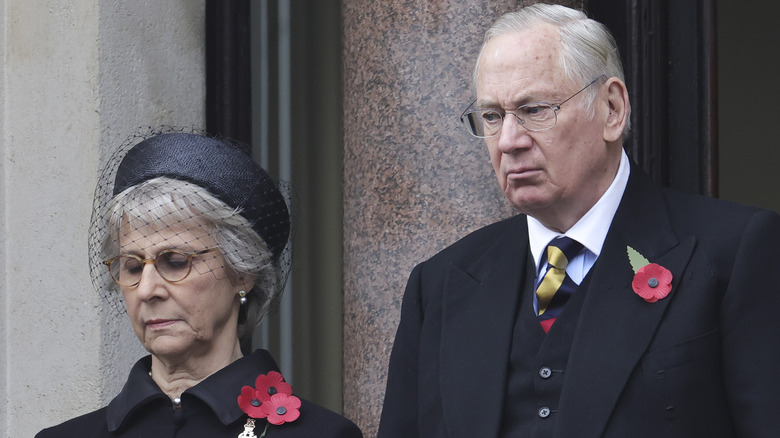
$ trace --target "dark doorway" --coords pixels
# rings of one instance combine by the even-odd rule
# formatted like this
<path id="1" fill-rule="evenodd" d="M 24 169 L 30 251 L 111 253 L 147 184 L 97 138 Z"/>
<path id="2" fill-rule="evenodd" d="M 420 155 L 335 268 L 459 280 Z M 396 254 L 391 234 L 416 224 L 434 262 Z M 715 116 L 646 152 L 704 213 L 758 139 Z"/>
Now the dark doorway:
<path id="1" fill-rule="evenodd" d="M 591 17 L 607 25 L 613 32 L 620 48 L 632 105 L 632 132 L 626 148 L 630 156 L 658 182 L 666 186 L 689 192 L 717 196 L 717 153 L 718 147 L 716 93 L 716 45 L 714 0 L 685 1 L 661 0 L 627 0 L 623 3 L 612 0 L 588 0 L 585 7 Z"/>

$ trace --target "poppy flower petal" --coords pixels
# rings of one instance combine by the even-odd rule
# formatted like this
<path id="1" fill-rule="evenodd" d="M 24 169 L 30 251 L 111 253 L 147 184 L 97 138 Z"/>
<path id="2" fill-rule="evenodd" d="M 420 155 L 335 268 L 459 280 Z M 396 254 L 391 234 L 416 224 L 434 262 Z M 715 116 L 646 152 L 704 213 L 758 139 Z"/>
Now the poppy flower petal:
<path id="1" fill-rule="evenodd" d="M 267 399 L 277 393 L 282 393 L 288 395 L 292 395 L 292 386 L 285 382 L 281 374 L 275 371 L 272 371 L 267 374 L 258 376 L 255 386 L 258 392 L 264 393 L 262 398 Z"/>
<path id="2" fill-rule="evenodd" d="M 262 408 L 263 402 L 258 399 L 256 390 L 249 386 L 244 386 L 241 391 L 241 395 L 237 399 L 239 407 L 249 416 L 257 419 L 266 417 Z"/>
<path id="3" fill-rule="evenodd" d="M 634 292 L 648 302 L 652 303 L 664 298 L 670 293 L 672 286 L 671 284 L 673 276 L 669 270 L 655 263 L 651 263 L 638 269 L 632 281 L 632 288 Z"/>
<path id="4" fill-rule="evenodd" d="M 279 372 L 272 371 L 266 374 L 259 375 L 255 381 L 255 387 L 247 386 L 242 387 L 241 393 L 237 398 L 238 406 L 250 417 L 256 419 L 266 419 L 270 424 L 279 425 L 299 419 L 301 403 L 300 399 L 292 395 L 292 387 L 287 383 Z"/>
<path id="5" fill-rule="evenodd" d="M 263 411 L 266 416 L 269 423 L 276 425 L 280 425 L 289 422 L 295 421 L 300 415 L 299 409 L 301 405 L 301 401 L 297 397 L 279 393 L 272 396 L 268 402 L 263 405 Z"/>

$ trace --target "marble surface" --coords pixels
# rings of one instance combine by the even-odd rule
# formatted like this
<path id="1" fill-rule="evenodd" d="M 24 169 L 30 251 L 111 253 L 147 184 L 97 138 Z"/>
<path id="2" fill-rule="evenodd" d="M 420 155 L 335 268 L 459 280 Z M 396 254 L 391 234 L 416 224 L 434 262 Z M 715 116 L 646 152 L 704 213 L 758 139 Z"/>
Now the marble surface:
<path id="1" fill-rule="evenodd" d="M 368 0 L 343 0 L 344 199 L 344 413 L 362 428 L 366 437 L 375 437 L 384 394 L 387 364 L 399 318 L 400 306 L 406 280 L 413 267 L 472 230 L 514 214 L 500 192 L 483 142 L 468 135 L 458 118 L 472 97 L 470 87 L 473 66 L 486 29 L 502 14 L 534 2 L 429 0 L 377 2 Z"/>

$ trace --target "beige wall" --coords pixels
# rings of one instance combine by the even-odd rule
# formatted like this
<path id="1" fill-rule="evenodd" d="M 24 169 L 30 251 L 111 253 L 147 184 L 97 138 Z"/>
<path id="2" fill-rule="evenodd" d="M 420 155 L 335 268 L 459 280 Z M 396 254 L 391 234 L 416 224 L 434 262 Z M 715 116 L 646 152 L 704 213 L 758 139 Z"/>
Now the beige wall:
<path id="1" fill-rule="evenodd" d="M 146 1 L 136 0 L 97 1 L 0 0 L 0 209 L 0 389 L 0 437 L 31 437 L 40 429 L 103 405 L 116 393 L 129 368 L 142 352 L 126 323 L 106 311 L 93 289 L 88 274 L 86 245 L 92 195 L 101 156 L 141 125 L 204 124 L 203 1 L 179 0 Z"/>

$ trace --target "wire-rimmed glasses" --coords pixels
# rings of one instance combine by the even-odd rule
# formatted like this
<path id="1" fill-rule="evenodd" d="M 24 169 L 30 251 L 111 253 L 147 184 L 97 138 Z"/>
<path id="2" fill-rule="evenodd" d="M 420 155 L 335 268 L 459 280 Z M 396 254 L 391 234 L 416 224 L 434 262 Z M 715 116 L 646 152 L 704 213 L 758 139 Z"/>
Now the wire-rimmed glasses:
<path id="1" fill-rule="evenodd" d="M 499 134 L 503 125 L 505 114 L 512 114 L 527 131 L 542 131 L 551 129 L 557 122 L 557 112 L 561 106 L 576 96 L 601 79 L 607 76 L 601 75 L 568 98 L 558 104 L 554 104 L 542 102 L 535 102 L 522 105 L 513 112 L 503 113 L 494 109 L 471 109 L 477 99 L 472 100 L 460 117 L 461 122 L 465 125 L 470 134 L 479 138 L 490 138 Z"/>
<path id="2" fill-rule="evenodd" d="M 154 258 L 146 259 L 134 254 L 123 254 L 102 262 L 108 267 L 112 278 L 119 286 L 132 287 L 139 285 L 145 265 L 151 263 L 162 278 L 169 282 L 174 283 L 184 280 L 190 273 L 192 269 L 192 261 L 194 257 L 216 250 L 218 248 L 210 248 L 192 252 L 187 252 L 176 250 L 163 250 Z"/>

